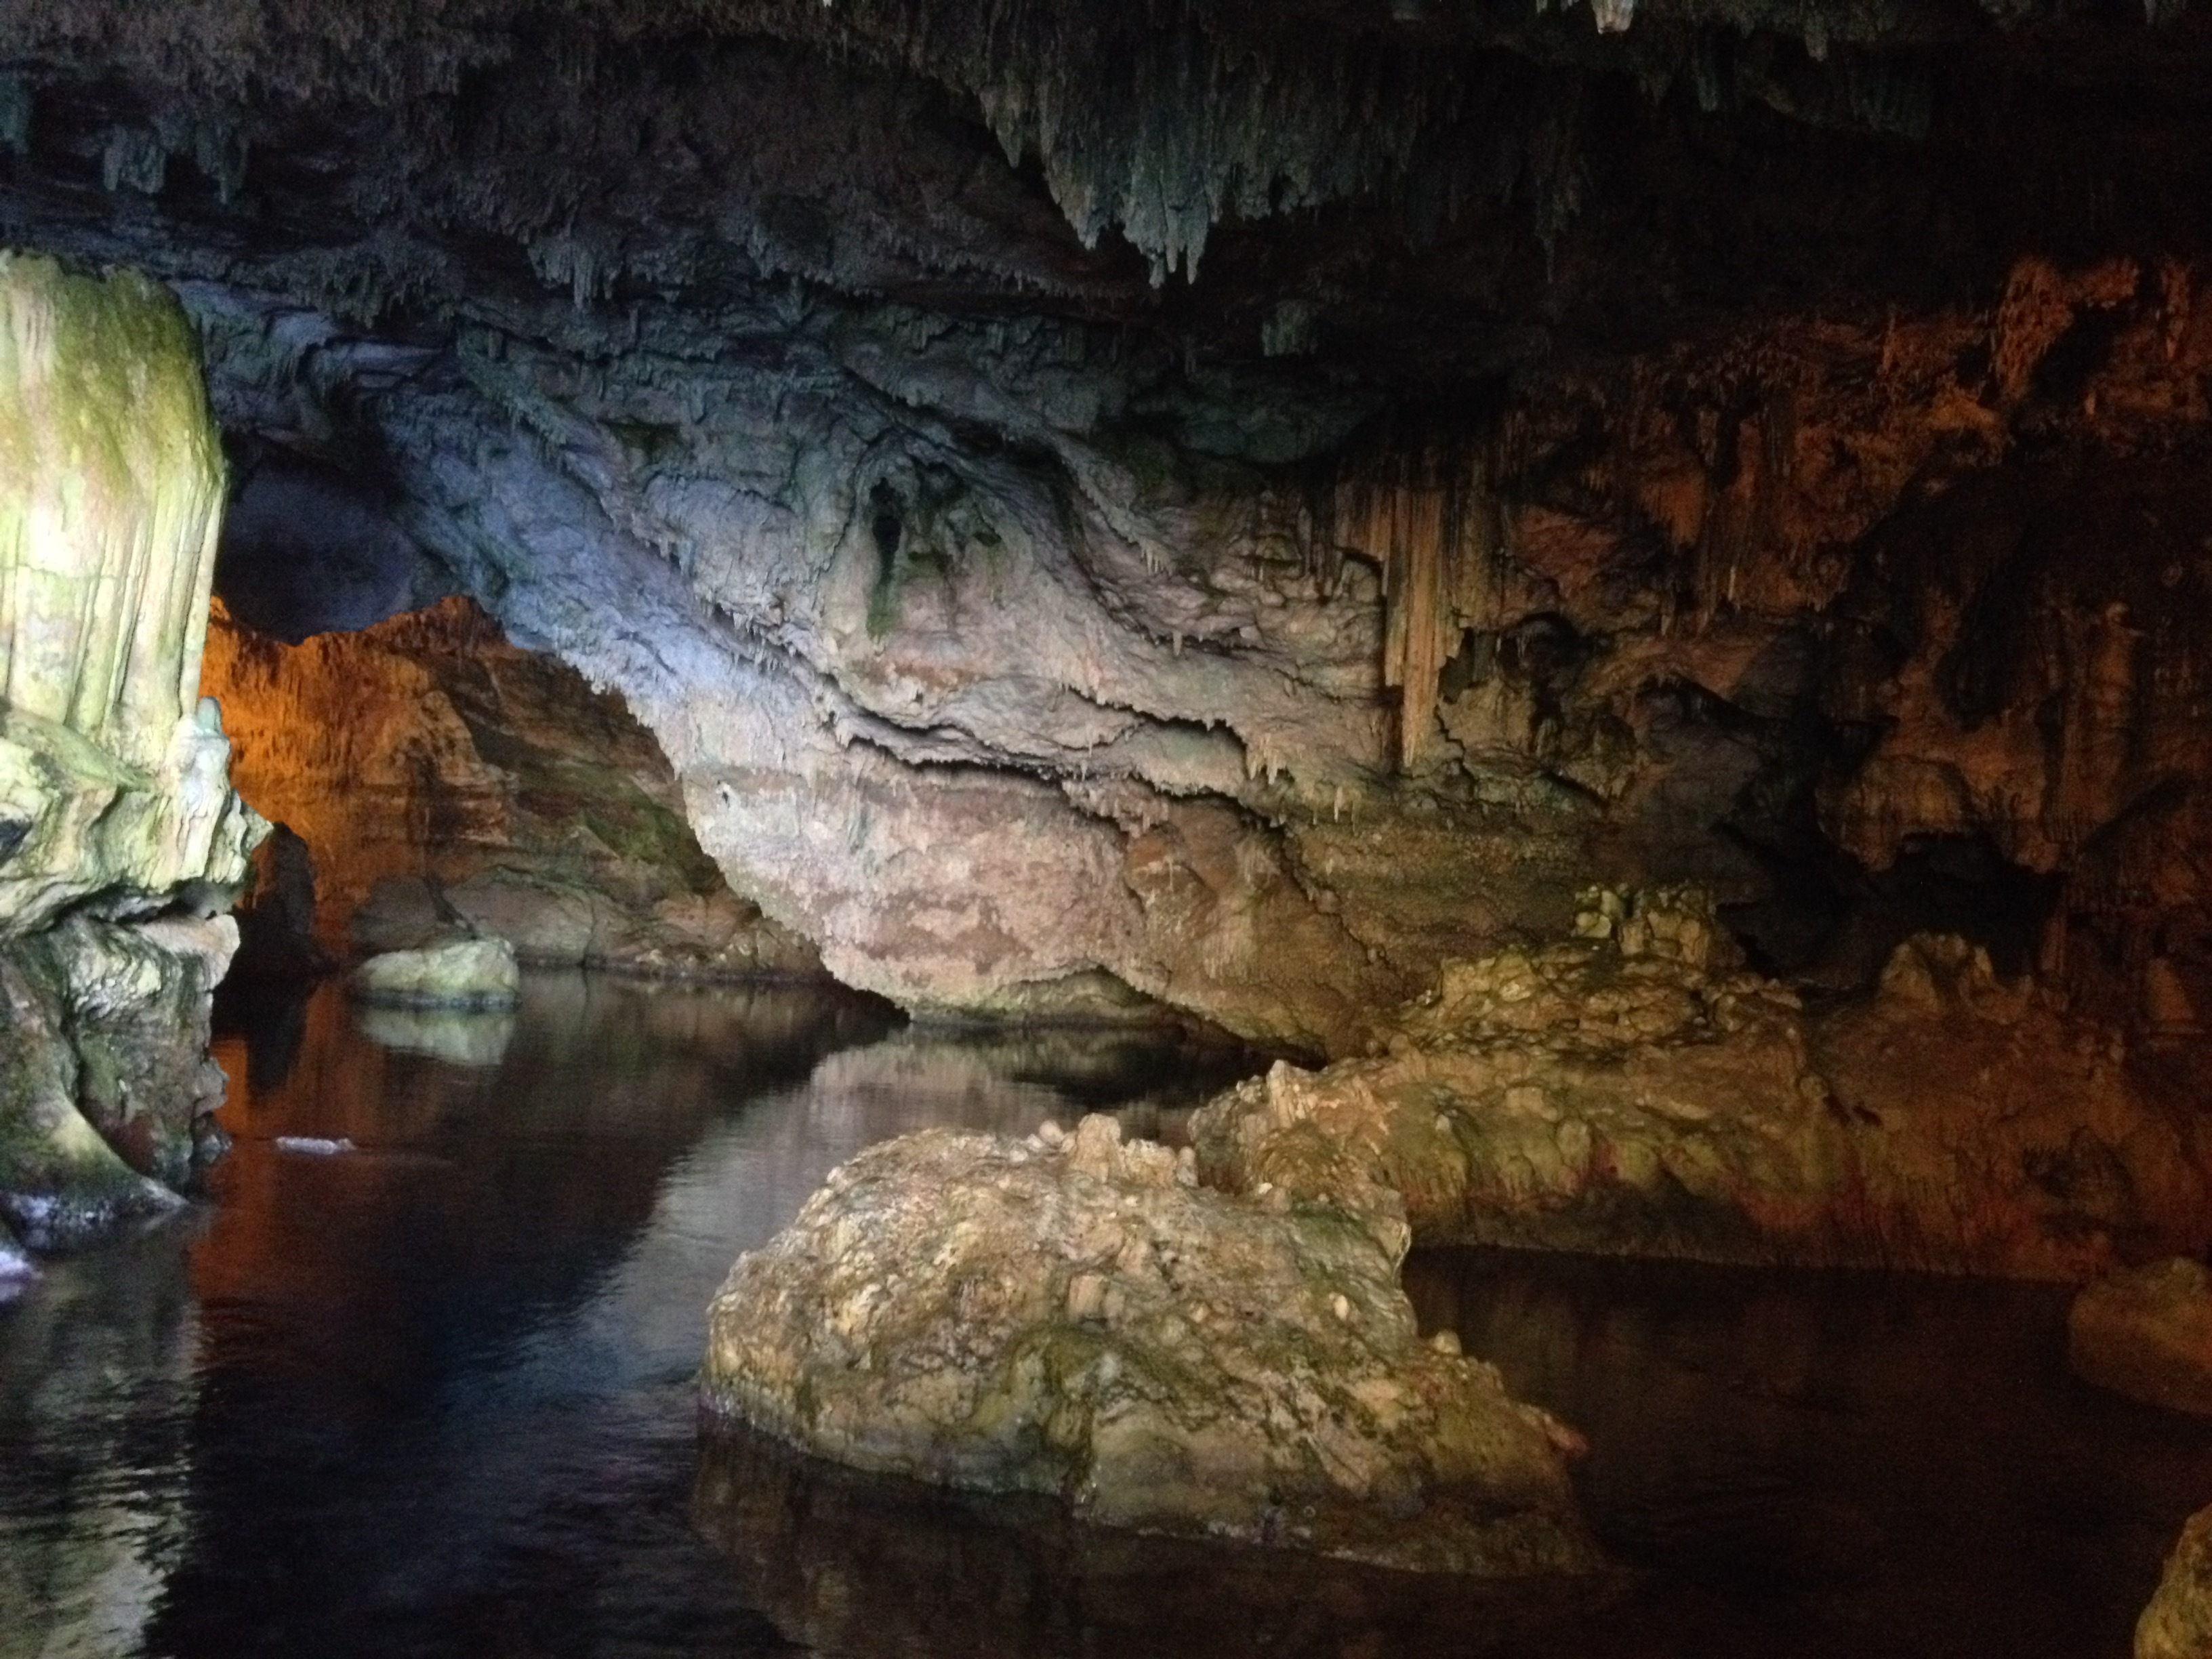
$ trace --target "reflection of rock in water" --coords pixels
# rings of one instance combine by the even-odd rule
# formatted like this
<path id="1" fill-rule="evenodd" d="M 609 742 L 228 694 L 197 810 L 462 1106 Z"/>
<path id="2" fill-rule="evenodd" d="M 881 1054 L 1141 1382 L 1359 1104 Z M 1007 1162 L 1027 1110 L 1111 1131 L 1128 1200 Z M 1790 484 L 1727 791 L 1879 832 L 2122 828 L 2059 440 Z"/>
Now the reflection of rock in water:
<path id="1" fill-rule="evenodd" d="M 482 1068 L 495 1067 L 502 1060 L 514 1035 L 516 1022 L 510 1010 L 455 1010 L 362 1004 L 354 1009 L 355 1022 L 363 1036 L 384 1048 L 424 1055 L 456 1066 Z"/>
<path id="2" fill-rule="evenodd" d="M 1279 1552 L 1152 1538 L 1075 1526 L 1052 1501 L 945 1492 L 811 1462 L 750 1431 L 736 1431 L 704 1445 L 693 1511 L 697 1526 L 732 1556 L 744 1598 L 769 1614 L 788 1639 L 839 1659 L 926 1659 L 926 1656 L 1145 1655 L 1150 1659 L 1434 1653 L 1462 1656 L 1570 1653 L 1571 1640 L 1545 1641 L 1546 1632 L 1607 1599 L 1609 1589 L 1579 1580 L 1573 1589 L 1406 1575 L 1327 1559 L 1300 1560 L 1295 1585 L 1286 1583 Z"/>
<path id="3" fill-rule="evenodd" d="M 52 1264 L 40 1291 L 0 1319 L 0 1445 L 10 1449 L 0 1457 L 0 1659 L 136 1652 L 170 1569 L 188 1543 L 187 1441 L 199 1332 L 173 1227 L 150 1237 L 118 1243 L 100 1255 Z"/>

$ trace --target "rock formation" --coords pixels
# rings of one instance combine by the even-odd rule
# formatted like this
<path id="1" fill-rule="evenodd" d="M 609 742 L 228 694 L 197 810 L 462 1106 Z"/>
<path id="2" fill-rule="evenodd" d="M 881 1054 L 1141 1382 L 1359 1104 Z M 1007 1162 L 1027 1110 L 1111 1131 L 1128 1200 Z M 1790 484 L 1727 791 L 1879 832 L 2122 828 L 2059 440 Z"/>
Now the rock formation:
<path id="1" fill-rule="evenodd" d="M 267 526 L 319 501 L 346 556 L 293 577 L 331 627 L 453 591 L 623 697 L 665 750 L 698 841 L 741 897 L 819 949 L 832 971 L 924 1011 L 1121 1011 L 1165 1003 L 1310 1054 L 1354 1054 L 1443 963 L 1556 933 L 1583 883 L 1703 882 L 1771 968 L 1827 987 L 1866 988 L 1906 934 L 1960 931 L 2139 1032 L 2185 1035 L 2212 986 L 2203 946 L 2202 462 L 2209 345 L 2191 193 L 2206 177 L 2191 82 L 2202 27 L 2024 6 L 1855 8 L 1814 0 L 1539 10 L 1312 0 L 1291 13 L 1190 0 L 1141 16 L 1098 0 L 1050 8 L 597 0 L 532 22 L 509 0 L 451 16 L 301 5 L 274 31 L 242 0 L 198 0 L 153 26 L 118 5 L 36 0 L 0 25 L 5 222 L 22 242 L 143 264 L 176 282 L 205 336 L 224 426 L 256 458 L 255 568 L 295 545 Z"/>
<path id="2" fill-rule="evenodd" d="M 1700 884 L 1768 980 L 1868 1006 L 1802 1021 L 1808 1058 L 1784 1054 L 1796 1015 L 1763 994 L 1736 1004 L 1781 1082 L 1819 1074 L 1838 1120 L 1781 1158 L 1860 1145 L 1898 1102 L 1922 1022 L 1877 982 L 1905 940 L 1956 935 L 2043 988 L 2021 1014 L 1957 1014 L 1975 1069 L 2051 1066 L 2086 1139 L 2000 1139 L 1988 1178 L 2027 1182 L 2004 1212 L 1914 1243 L 1870 1220 L 1831 1255 L 2074 1270 L 2160 1241 L 2173 1192 L 2120 1190 L 2171 1162 L 2130 1096 L 2184 1074 L 2212 988 L 2205 701 L 2212 341 L 2197 202 L 2212 183 L 2195 91 L 2212 36 L 2166 4 L 2139 21 L 2057 6 L 1653 1 L 1561 9 L 1176 0 L 1160 8 L 583 0 L 553 20 L 506 0 L 437 16 L 301 3 L 274 29 L 246 0 L 195 0 L 155 23 L 106 0 L 27 0 L 0 21 L 0 222 L 20 244 L 143 266 L 173 283 L 203 336 L 222 425 L 253 476 L 240 594 L 316 544 L 285 527 L 319 514 L 329 543 L 281 584 L 318 628 L 454 593 L 622 700 L 665 751 L 681 813 L 736 900 L 705 919 L 582 911 L 483 872 L 483 916 L 528 910 L 526 955 L 761 962 L 749 904 L 842 978 L 928 1013 L 1189 1013 L 1316 1060 L 1360 1056 L 1446 969 L 1563 936 L 1582 887 Z"/>
<path id="3" fill-rule="evenodd" d="M 2076 1373 L 2092 1382 L 2145 1401 L 2202 1415 L 2212 1415 L 2212 1278 L 2202 1261 L 2174 1257 L 2100 1280 L 2082 1289 L 2070 1307 L 2068 1327 L 2069 1363 Z"/>
<path id="4" fill-rule="evenodd" d="M 2194 1659 L 2212 1650 L 2212 1509 L 2191 1516 L 2166 1564 L 2158 1590 L 2137 1626 L 2134 1651 L 2136 1659 Z"/>
<path id="5" fill-rule="evenodd" d="M 1122 1142 L 1116 1121 L 1094 1114 L 1068 1136 L 1053 1126 L 1024 1141 L 931 1130 L 884 1144 L 842 1166 L 775 1241 L 740 1258 L 713 1306 L 703 1391 L 711 1408 L 858 1468 L 988 1490 L 1058 1495 L 1080 1520 L 1115 1527 L 1298 1548 L 1411 1569 L 1511 1576 L 1588 1571 L 1595 1560 L 1576 1516 L 1561 1455 L 1576 1437 L 1541 1412 L 1510 1401 L 1495 1370 L 1445 1344 L 1422 1344 L 1396 1274 L 1407 1241 L 1402 1220 L 1224 1196 L 1197 1188 L 1190 1158 L 1150 1141 Z"/>
<path id="6" fill-rule="evenodd" d="M 1191 1128 L 1206 1178 L 1248 1193 L 1266 1185 L 1365 1214 L 1402 1202 L 1418 1238 L 1724 1261 L 1911 1268 L 2075 1279 L 2150 1250 L 2203 1249 L 2212 1230 L 2192 1102 L 2154 1092 L 2128 1075 L 2098 1028 L 2069 1025 L 2039 1006 L 2033 986 L 1999 981 L 1984 953 L 1954 938 L 1915 938 L 1897 948 L 1875 997 L 1808 1016 L 1796 994 L 1763 975 L 1726 967 L 1733 947 L 1694 889 L 1630 894 L 1601 888 L 1589 893 L 1571 942 L 1447 965 L 1437 987 L 1401 1011 L 1387 1056 L 1343 1061 L 1315 1074 L 1283 1064 L 1202 1109 Z"/>
<path id="7" fill-rule="evenodd" d="M 34 1247 L 73 1243 L 123 1216 L 168 1207 L 218 1136 L 206 1118 L 222 1094 L 222 1075 L 206 1060 L 210 999 L 238 939 L 225 909 L 262 826 L 227 786 L 228 744 L 198 684 L 224 473 L 188 322 L 171 297 L 141 276 L 81 277 L 44 258 L 0 254 L 0 441 L 10 486 L 0 505 L 0 1215 Z"/>
<path id="8" fill-rule="evenodd" d="M 234 749 L 232 773 L 243 795 L 305 844 L 314 939 L 326 955 L 410 949 L 458 933 L 502 939 L 534 965 L 602 966 L 676 977 L 819 975 L 816 953 L 734 896 L 684 823 L 682 794 L 658 748 L 614 696 L 595 691 L 562 663 L 512 647 L 478 608 L 453 599 L 353 633 L 320 633 L 294 646 L 241 625 L 219 604 L 210 625 L 202 689 L 222 702 Z"/>
<path id="9" fill-rule="evenodd" d="M 370 957 L 354 969 L 348 984 L 353 994 L 366 1001 L 416 1007 L 497 1008 L 512 1006 L 519 998 L 520 972 L 515 952 L 503 938 L 464 939 L 422 948 L 391 951 Z"/>

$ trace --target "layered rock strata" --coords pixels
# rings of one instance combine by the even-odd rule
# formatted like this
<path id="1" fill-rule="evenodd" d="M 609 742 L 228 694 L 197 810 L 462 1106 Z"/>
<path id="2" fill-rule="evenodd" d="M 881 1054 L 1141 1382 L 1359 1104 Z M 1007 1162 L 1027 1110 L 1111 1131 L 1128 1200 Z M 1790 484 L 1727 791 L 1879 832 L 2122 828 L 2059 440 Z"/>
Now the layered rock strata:
<path id="1" fill-rule="evenodd" d="M 563 663 L 514 647 L 475 605 L 456 599 L 351 633 L 319 635 L 294 646 L 240 625 L 219 605 L 210 624 L 203 689 L 221 701 L 235 748 L 233 773 L 246 798 L 300 838 L 311 861 L 315 939 L 328 954 L 409 949 L 469 934 L 503 939 L 532 964 L 605 966 L 680 978 L 820 974 L 818 956 L 732 894 L 684 821 L 682 793 L 654 742 L 613 695 L 594 690 Z"/>
<path id="2" fill-rule="evenodd" d="M 929 1130 L 877 1146 L 842 1167 L 775 1241 L 740 1258 L 712 1307 L 703 1389 L 709 1406 L 816 1454 L 861 1468 L 962 1486 L 1059 1496 L 1079 1520 L 1137 1530 L 1233 1539 L 1429 1571 L 1522 1576 L 1584 1571 L 1596 1565 L 1568 1488 L 1563 1455 L 1577 1437 L 1540 1410 L 1512 1401 L 1491 1366 L 1419 1339 L 1396 1272 L 1407 1240 L 1402 1219 L 1288 1204 L 1280 1192 L 1241 1200 L 1198 1188 L 1190 1158 L 1150 1141 L 1123 1142 L 1115 1120 L 1093 1115 L 1068 1136 L 1052 1127 L 1025 1140 Z"/>
<path id="3" fill-rule="evenodd" d="M 2150 1253 L 2203 1248 L 2212 1231 L 2204 1155 L 2190 1103 L 2158 1092 L 2127 1066 L 2107 1031 L 2068 1022 L 2026 982 L 2002 982 L 1978 949 L 1951 937 L 1914 938 L 1893 954 L 1877 996 L 1810 1014 L 1789 988 L 1729 964 L 1734 951 L 1700 893 L 1589 893 L 1573 941 L 1448 965 L 1437 988 L 1400 1012 L 1388 1054 L 1307 1073 L 1284 1063 L 1201 1109 L 1191 1127 L 1205 1177 L 1241 1192 L 1268 1187 L 1364 1213 L 1402 1203 L 1419 1238 L 1705 1260 L 1893 1267 L 2077 1279 Z"/>
<path id="4" fill-rule="evenodd" d="M 168 293 L 138 276 L 78 276 L 46 260 L 0 252 L 0 457 L 9 484 L 0 502 L 0 1212 L 34 1246 L 73 1243 L 124 1216 L 168 1206 L 219 1138 L 208 1121 L 223 1078 L 206 1060 L 210 999 L 238 940 L 225 908 L 263 825 L 227 786 L 228 747 L 215 707 L 198 697 L 199 672 L 224 473 L 190 324 Z"/>

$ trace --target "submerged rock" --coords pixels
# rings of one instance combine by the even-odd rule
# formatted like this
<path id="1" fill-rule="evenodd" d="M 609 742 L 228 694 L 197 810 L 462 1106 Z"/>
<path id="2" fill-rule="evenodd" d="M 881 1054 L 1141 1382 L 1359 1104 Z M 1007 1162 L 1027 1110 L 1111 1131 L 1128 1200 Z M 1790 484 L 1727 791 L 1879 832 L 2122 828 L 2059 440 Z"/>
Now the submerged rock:
<path id="1" fill-rule="evenodd" d="M 2138 1623 L 2135 1638 L 2135 1659 L 2202 1659 L 2212 1651 L 2212 1508 L 2191 1516 L 2165 1567 L 2160 1584 Z"/>
<path id="2" fill-rule="evenodd" d="M 365 1000 L 425 1007 L 496 1007 L 514 1005 L 519 994 L 520 974 L 514 948 L 502 938 L 451 941 L 414 950 L 393 951 L 368 958 L 356 968 L 349 982 L 355 995 Z"/>
<path id="3" fill-rule="evenodd" d="M 2065 1279 L 2087 1277 L 2147 1249 L 2201 1249 L 2212 1221 L 2206 1181 L 2177 1112 L 2136 1087 L 2099 1032 L 2067 1024 L 2026 985 L 1999 981 L 1985 954 L 1954 938 L 1921 936 L 1898 947 L 1875 997 L 1814 1018 L 1786 986 L 1737 969 L 1701 895 L 1588 895 L 1573 941 L 1447 965 L 1436 988 L 1401 1012 L 1388 1054 L 1307 1072 L 1282 1064 L 1199 1112 L 1191 1129 L 1206 1179 L 1238 1191 L 1272 1186 L 1363 1213 L 1398 1195 L 1419 1238 L 1723 1261 L 1919 1268 Z"/>
<path id="4" fill-rule="evenodd" d="M 1068 1137 L 1050 1127 L 1025 1141 L 933 1129 L 880 1145 L 842 1167 L 775 1242 L 741 1258 L 712 1306 L 704 1389 L 708 1406 L 817 1455 L 861 1468 L 961 1486 L 1059 1495 L 1081 1520 L 1138 1530 L 1241 1540 L 1414 1569 L 1514 1576 L 1587 1571 L 1598 1563 L 1574 1508 L 1563 1460 L 1579 1439 L 1545 1413 L 1510 1400 L 1494 1367 L 1421 1340 L 1397 1276 L 1406 1229 L 1386 1208 L 1367 1217 L 1287 1202 L 1280 1191 L 1241 1199 L 1199 1188 L 1189 1159 L 1152 1142 L 1121 1143 L 1118 1123 L 1094 1115 Z"/>
<path id="5" fill-rule="evenodd" d="M 2094 1383 L 2148 1402 L 2201 1415 L 2212 1415 L 2212 1275 L 2201 1261 L 2174 1257 L 2088 1285 L 2075 1297 L 2069 1316 L 2069 1358 L 2075 1372 Z"/>

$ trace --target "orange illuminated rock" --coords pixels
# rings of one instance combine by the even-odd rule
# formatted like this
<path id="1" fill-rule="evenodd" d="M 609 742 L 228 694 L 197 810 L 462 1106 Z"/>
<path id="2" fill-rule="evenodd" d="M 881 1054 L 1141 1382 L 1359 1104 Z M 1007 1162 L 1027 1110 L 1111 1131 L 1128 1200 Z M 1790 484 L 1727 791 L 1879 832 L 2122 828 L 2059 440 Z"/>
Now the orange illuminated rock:
<path id="1" fill-rule="evenodd" d="M 616 696 L 594 691 L 571 668 L 515 647 L 469 601 L 455 599 L 356 634 L 317 635 L 294 647 L 244 629 L 216 607 L 202 686 L 220 701 L 233 733 L 240 790 L 301 839 L 313 860 L 316 934 L 326 950 L 405 951 L 470 933 L 506 940 L 526 963 L 604 965 L 678 976 L 818 973 L 813 951 L 730 891 L 684 823 L 680 791 L 657 746 Z"/>

